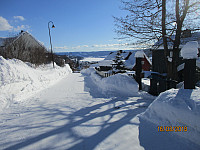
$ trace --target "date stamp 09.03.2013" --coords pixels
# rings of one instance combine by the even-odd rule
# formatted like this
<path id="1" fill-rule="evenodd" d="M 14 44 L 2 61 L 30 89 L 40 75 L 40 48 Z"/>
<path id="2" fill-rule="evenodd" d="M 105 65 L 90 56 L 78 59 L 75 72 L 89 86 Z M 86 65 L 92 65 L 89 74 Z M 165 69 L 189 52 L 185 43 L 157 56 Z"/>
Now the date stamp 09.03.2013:
<path id="1" fill-rule="evenodd" d="M 158 126 L 157 129 L 158 127 L 158 132 L 187 132 L 187 126 Z"/>

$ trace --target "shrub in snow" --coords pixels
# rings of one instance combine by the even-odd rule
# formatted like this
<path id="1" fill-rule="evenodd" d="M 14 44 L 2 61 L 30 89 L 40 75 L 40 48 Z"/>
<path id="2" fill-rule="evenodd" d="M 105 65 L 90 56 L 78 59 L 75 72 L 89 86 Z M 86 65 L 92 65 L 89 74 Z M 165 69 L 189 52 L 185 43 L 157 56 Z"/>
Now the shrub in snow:
<path id="1" fill-rule="evenodd" d="M 45 88 L 63 78 L 72 71 L 68 65 L 62 68 L 58 66 L 52 67 L 52 64 L 45 65 L 35 68 L 29 63 L 27 64 L 17 59 L 11 59 L 7 60 L 0 56 L 0 110 L 8 104 L 8 102 L 16 101 L 20 101 L 25 99 L 30 96 L 34 93 Z"/>
<path id="2" fill-rule="evenodd" d="M 157 98 L 140 117 L 141 117 L 159 126 L 173 126 L 171 127 L 179 126 L 183 127 L 187 126 L 187 132 L 173 132 L 173 133 L 183 137 L 195 143 L 200 145 L 200 114 L 200 99 L 199 95 L 200 93 L 200 89 L 193 90 L 187 89 L 172 89 L 160 94 Z"/>

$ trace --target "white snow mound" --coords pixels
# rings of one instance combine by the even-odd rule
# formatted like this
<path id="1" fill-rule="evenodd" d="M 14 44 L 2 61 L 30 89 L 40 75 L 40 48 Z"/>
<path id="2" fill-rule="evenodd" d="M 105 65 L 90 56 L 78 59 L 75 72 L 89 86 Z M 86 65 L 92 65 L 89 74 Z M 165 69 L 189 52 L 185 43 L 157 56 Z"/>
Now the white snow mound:
<path id="1" fill-rule="evenodd" d="M 187 132 L 172 132 L 175 134 L 185 138 L 199 145 L 200 145 L 200 96 L 199 98 L 200 93 L 200 89 L 191 90 L 189 89 L 172 89 L 165 92 L 161 93 L 153 103 L 152 103 L 141 117 L 159 126 L 171 126 L 173 127 L 178 126 L 183 127 L 187 126 Z"/>
<path id="2" fill-rule="evenodd" d="M 4 108 L 9 106 L 11 103 L 15 103 L 24 100 L 35 93 L 53 84 L 63 78 L 68 74 L 72 72 L 68 64 L 66 66 L 62 68 L 56 65 L 54 69 L 51 64 L 47 65 L 43 65 L 36 68 L 31 64 L 29 63 L 25 63 L 19 60 L 15 59 L 4 59 L 1 55 L 0 57 L 0 111 Z"/>
<path id="3" fill-rule="evenodd" d="M 81 72 L 82 74 L 90 76 L 90 77 L 95 85 L 97 86 L 101 93 L 105 95 L 106 96 L 118 96 L 123 97 L 136 96 L 138 93 L 138 83 L 133 79 L 126 74 L 119 74 L 113 75 L 109 77 L 103 78 L 98 75 L 95 71 L 94 68 L 89 68 L 85 70 L 84 70 Z"/>
<path id="4" fill-rule="evenodd" d="M 186 45 L 185 44 L 181 50 L 181 56 L 185 59 L 194 59 L 198 58 L 198 54 L 197 56 L 198 52 L 198 42 L 196 41 L 189 41 L 191 42 L 187 42 Z"/>

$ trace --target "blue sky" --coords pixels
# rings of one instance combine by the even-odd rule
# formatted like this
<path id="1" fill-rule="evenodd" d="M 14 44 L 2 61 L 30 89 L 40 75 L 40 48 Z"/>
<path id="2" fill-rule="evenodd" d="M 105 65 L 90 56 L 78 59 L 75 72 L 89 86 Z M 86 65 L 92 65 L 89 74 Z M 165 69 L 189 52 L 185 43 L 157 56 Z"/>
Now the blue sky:
<path id="1" fill-rule="evenodd" d="M 114 30 L 115 29 L 113 16 L 122 16 L 127 13 L 121 10 L 120 11 L 121 0 L 55 0 L 1 0 L 0 19 L 0 37 L 4 37 L 11 36 L 16 34 L 22 29 L 32 34 L 35 38 L 44 43 L 45 46 L 49 48 L 48 23 L 49 21 L 53 21 L 56 27 L 55 29 L 51 29 L 53 48 L 54 46 L 54 51 L 89 51 L 104 50 L 108 50 L 131 49 L 127 45 L 127 41 L 121 41 L 114 38 L 118 37 Z"/>

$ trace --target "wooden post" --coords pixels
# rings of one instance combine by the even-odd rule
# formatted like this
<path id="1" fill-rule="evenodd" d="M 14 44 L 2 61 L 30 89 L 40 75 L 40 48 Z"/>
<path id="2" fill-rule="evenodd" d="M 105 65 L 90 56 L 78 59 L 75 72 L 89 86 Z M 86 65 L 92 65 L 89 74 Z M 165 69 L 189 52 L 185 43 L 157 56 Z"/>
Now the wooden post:
<path id="1" fill-rule="evenodd" d="M 136 63 L 136 80 L 139 85 L 139 90 L 142 90 L 141 76 L 142 68 L 142 58 L 144 58 L 144 52 L 142 51 L 138 51 L 135 53 Z"/>
<path id="2" fill-rule="evenodd" d="M 150 88 L 149 93 L 156 96 L 159 94 L 158 91 L 158 84 L 157 86 L 158 82 L 158 79 L 156 75 L 157 74 L 152 73 L 151 75 L 150 84 L 151 85 Z"/>
<path id="3" fill-rule="evenodd" d="M 196 71 L 196 60 L 198 57 L 198 42 L 196 41 L 191 41 L 186 43 L 181 50 L 181 56 L 182 56 L 184 60 L 185 58 L 184 75 L 184 89 L 195 89 L 196 79 L 195 75 Z"/>
<path id="4" fill-rule="evenodd" d="M 184 75 L 184 89 L 195 89 L 196 79 L 195 80 L 196 66 L 196 59 L 187 59 L 185 60 Z"/>
<path id="5" fill-rule="evenodd" d="M 136 80 L 139 85 L 139 90 L 142 90 L 141 75 L 142 69 L 142 65 L 141 61 L 142 63 L 142 58 L 136 58 Z"/>

